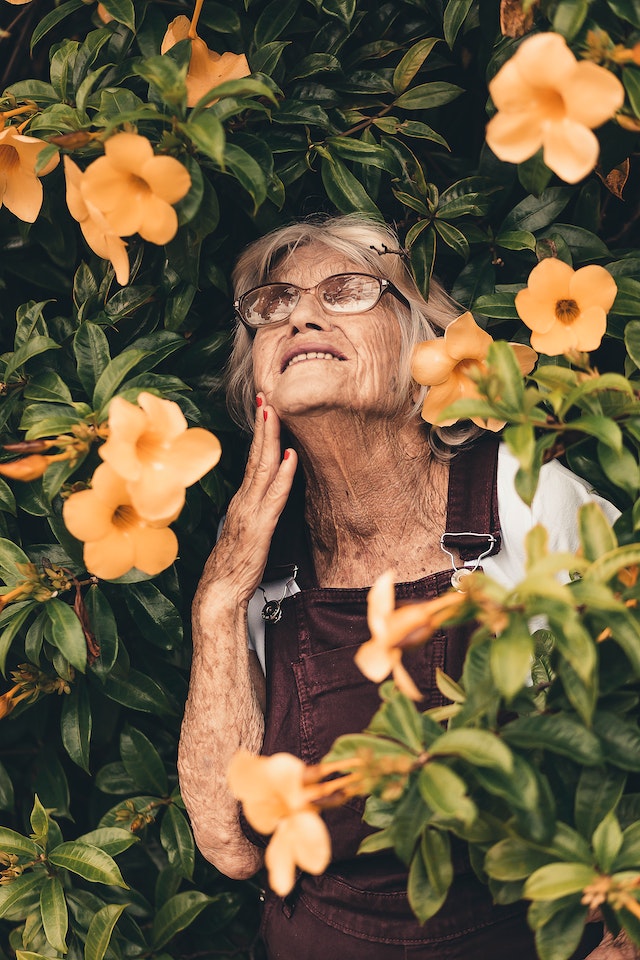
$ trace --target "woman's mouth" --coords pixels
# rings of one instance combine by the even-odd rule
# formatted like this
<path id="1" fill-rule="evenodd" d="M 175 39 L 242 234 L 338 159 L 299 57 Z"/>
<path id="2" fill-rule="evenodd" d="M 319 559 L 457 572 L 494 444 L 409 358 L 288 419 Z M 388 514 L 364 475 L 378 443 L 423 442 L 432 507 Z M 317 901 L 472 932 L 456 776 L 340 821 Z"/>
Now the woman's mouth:
<path id="1" fill-rule="evenodd" d="M 312 360 L 341 361 L 345 359 L 332 353 L 319 351 L 309 351 L 302 353 L 298 353 L 286 361 L 283 367 L 283 372 L 291 366 L 297 364 L 307 361 Z"/>

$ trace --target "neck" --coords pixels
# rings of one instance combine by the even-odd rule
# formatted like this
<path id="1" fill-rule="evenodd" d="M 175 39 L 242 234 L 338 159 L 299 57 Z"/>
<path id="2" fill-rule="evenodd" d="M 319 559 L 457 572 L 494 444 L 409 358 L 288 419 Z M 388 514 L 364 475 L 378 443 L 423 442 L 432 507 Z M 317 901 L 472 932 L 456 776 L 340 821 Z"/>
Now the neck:
<path id="1" fill-rule="evenodd" d="M 406 422 L 399 418 L 362 418 L 352 413 L 332 411 L 290 426 L 294 433 L 306 482 L 306 519 L 310 530 L 313 556 L 319 583 L 325 586 L 365 586 L 388 567 L 395 567 L 398 580 L 416 579 L 444 566 L 439 541 L 445 522 L 448 467 L 433 459 L 421 425 L 414 420 Z"/>

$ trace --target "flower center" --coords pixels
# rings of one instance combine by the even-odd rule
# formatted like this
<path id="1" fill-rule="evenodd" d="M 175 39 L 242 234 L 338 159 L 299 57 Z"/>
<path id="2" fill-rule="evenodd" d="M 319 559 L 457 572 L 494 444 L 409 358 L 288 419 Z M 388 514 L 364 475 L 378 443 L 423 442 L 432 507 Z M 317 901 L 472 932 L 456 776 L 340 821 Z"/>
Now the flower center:
<path id="1" fill-rule="evenodd" d="M 116 509 L 113 514 L 112 523 L 119 530 L 125 530 L 138 524 L 138 516 L 136 511 L 131 505 L 121 504 Z"/>
<path id="2" fill-rule="evenodd" d="M 456 366 L 456 372 L 468 376 L 469 374 L 482 373 L 484 365 L 480 360 L 469 358 L 467 358 L 460 361 Z"/>
<path id="3" fill-rule="evenodd" d="M 5 144 L 0 144 L 0 171 L 6 174 L 12 173 L 19 164 L 19 154 L 15 147 Z"/>
<path id="4" fill-rule="evenodd" d="M 130 177 L 132 187 L 136 190 L 147 194 L 151 192 L 150 186 L 147 181 L 140 177 L 134 174 L 131 174 Z"/>
<path id="5" fill-rule="evenodd" d="M 576 320 L 580 313 L 579 307 L 577 303 L 574 299 L 559 299 L 555 305 L 555 314 L 559 322 L 569 327 Z"/>
<path id="6" fill-rule="evenodd" d="M 567 112 L 565 102 L 561 94 L 558 90 L 551 88 L 542 88 L 537 91 L 539 98 L 540 106 L 544 114 L 544 120 L 549 121 L 556 121 L 564 118 Z"/>

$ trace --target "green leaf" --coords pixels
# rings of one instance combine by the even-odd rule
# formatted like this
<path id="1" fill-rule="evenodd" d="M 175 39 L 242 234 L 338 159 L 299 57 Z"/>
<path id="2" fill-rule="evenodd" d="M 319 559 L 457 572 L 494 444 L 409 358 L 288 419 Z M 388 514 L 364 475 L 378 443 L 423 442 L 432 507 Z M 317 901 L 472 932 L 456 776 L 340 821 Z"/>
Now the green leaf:
<path id="1" fill-rule="evenodd" d="M 13 785 L 12 781 L 4 765 L 0 762 L 0 810 L 12 812 L 14 808 L 15 799 Z M 0 849 L 4 849 L 1 840 L 0 842 Z M 0 828 L 0 836 L 2 831 L 3 828 Z"/>
<path id="2" fill-rule="evenodd" d="M 434 81 L 425 84 L 421 84 L 408 90 L 396 99 L 394 106 L 406 110 L 419 110 L 435 108 L 447 104 L 462 94 L 465 90 L 457 85 L 442 81 Z"/>
<path id="3" fill-rule="evenodd" d="M 392 82 L 395 93 L 402 94 L 407 88 L 440 38 L 432 37 L 418 41 L 409 48 L 394 71 Z"/>
<path id="4" fill-rule="evenodd" d="M 60 349 L 60 345 L 49 337 L 45 336 L 36 335 L 9 356 L 6 367 L 3 374 L 4 380 L 9 381 L 18 370 L 27 362 L 34 357 L 50 351 Z"/>
<path id="5" fill-rule="evenodd" d="M 68 929 L 68 912 L 63 888 L 60 879 L 56 876 L 49 876 L 41 887 L 40 896 L 40 907 L 45 935 L 50 945 L 56 950 L 63 954 L 67 952 L 66 936 Z"/>
<path id="6" fill-rule="evenodd" d="M 62 842 L 49 853 L 49 859 L 54 865 L 68 870 L 91 882 L 98 882 L 128 888 L 115 861 L 103 850 L 98 847 L 78 841 Z"/>
<path id="7" fill-rule="evenodd" d="M 39 890 L 46 878 L 45 872 L 41 870 L 36 872 L 29 872 L 18 877 L 8 885 L 0 887 L 0 918 L 5 918 L 9 920 L 24 919 L 32 909 L 36 909 L 39 901 Z"/>
<path id="8" fill-rule="evenodd" d="M 155 950 L 157 950 L 168 942 L 179 932 L 189 926 L 208 905 L 216 902 L 216 898 L 208 896 L 197 890 L 181 892 L 168 900 L 154 919 L 152 933 L 152 943 Z"/>
<path id="9" fill-rule="evenodd" d="M 640 117 L 640 69 L 633 67 L 625 67 L 622 71 L 622 80 L 630 103 L 635 113 L 636 117 Z"/>
<path id="10" fill-rule="evenodd" d="M 127 829 L 115 827 L 101 827 L 84 834 L 78 838 L 81 842 L 98 847 L 111 856 L 114 856 L 128 849 L 133 845 L 140 842 L 140 838 L 134 833 Z"/>
<path id="11" fill-rule="evenodd" d="M 534 251 L 536 246 L 536 239 L 530 231 L 513 229 L 515 230 L 501 230 L 495 239 L 496 245 L 505 249 L 517 251 L 526 249 Z"/>
<path id="12" fill-rule="evenodd" d="M 103 960 L 111 939 L 114 928 L 120 916 L 128 904 L 108 904 L 100 909 L 93 917 L 89 926 L 85 943 L 84 960 Z"/>
<path id="13" fill-rule="evenodd" d="M 477 815 L 477 809 L 475 804 L 468 795 L 466 784 L 452 769 L 441 763 L 432 761 L 421 768 L 418 780 L 421 795 L 429 807 L 441 818 L 458 820 L 467 825 L 473 823 Z"/>
<path id="14" fill-rule="evenodd" d="M 299 6 L 298 0 L 272 0 L 261 13 L 256 22 L 253 39 L 257 50 L 269 43 L 277 40 L 296 14 Z"/>
<path id="15" fill-rule="evenodd" d="M 43 371 L 36 376 L 32 377 L 25 387 L 23 393 L 25 399 L 42 402 L 71 404 L 72 400 L 72 395 L 65 381 L 54 371 Z"/>
<path id="16" fill-rule="evenodd" d="M 507 628 L 498 636 L 494 638 L 491 644 L 491 665 L 492 675 L 497 688 L 509 703 L 523 687 L 529 675 L 534 649 L 533 639 L 523 618 L 512 618 Z"/>
<path id="17" fill-rule="evenodd" d="M 553 17 L 553 30 L 563 36 L 568 40 L 572 40 L 579 32 L 584 22 L 588 12 L 590 4 L 590 0 L 560 0 L 555 9 Z"/>
<path id="18" fill-rule="evenodd" d="M 590 838 L 599 822 L 616 807 L 622 793 L 626 780 L 625 774 L 616 768 L 604 767 L 582 768 L 575 793 L 575 818 L 576 826 L 585 837 Z"/>
<path id="19" fill-rule="evenodd" d="M 0 670 L 4 675 L 6 672 L 6 658 L 13 642 L 18 632 L 26 620 L 32 613 L 37 604 L 29 602 L 23 605 L 19 604 L 12 605 L 8 611 L 11 615 L 11 619 L 0 635 Z"/>
<path id="20" fill-rule="evenodd" d="M 487 853 L 484 864 L 484 869 L 490 877 L 502 881 L 511 881 L 525 879 L 542 866 L 548 863 L 551 858 L 549 854 L 534 848 L 519 838 L 515 837 L 501 840 L 490 848 Z"/>
<path id="21" fill-rule="evenodd" d="M 127 707 L 147 713 L 162 715 L 172 715 L 176 712 L 173 706 L 162 689 L 153 679 L 138 671 L 130 669 L 126 678 L 117 676 L 112 674 L 105 677 L 102 689 L 105 695 L 111 699 Z"/>
<path id="22" fill-rule="evenodd" d="M 548 920 L 537 928 L 535 937 L 536 947 L 540 960 L 564 960 L 568 957 L 573 956 L 577 949 L 584 931 L 588 908 L 580 904 L 580 897 L 574 897 L 572 903 L 558 909 Z M 543 904 L 540 900 L 534 905 Z M 550 902 L 558 904 L 559 900 Z"/>
<path id="23" fill-rule="evenodd" d="M 225 161 L 225 146 L 226 140 L 224 127 L 217 117 L 210 112 L 205 111 L 195 116 L 191 116 L 187 123 L 183 125 L 183 130 L 198 150 L 213 160 L 223 169 Z"/>
<path id="24" fill-rule="evenodd" d="M 513 757 L 510 749 L 494 734 L 487 731 L 470 728 L 466 729 L 449 730 L 430 746 L 429 750 L 430 756 L 456 756 L 470 763 L 483 767 L 495 768 L 507 773 L 511 772 L 513 768 Z"/>
<path id="25" fill-rule="evenodd" d="M 132 0 L 102 0 L 104 7 L 107 11 L 118 23 L 122 23 L 135 33 L 136 28 L 135 21 L 135 9 Z"/>
<path id="26" fill-rule="evenodd" d="M 580 892 L 594 881 L 598 876 L 593 867 L 580 863 L 550 863 L 536 870 L 526 882 L 524 889 L 524 895 L 527 899 L 536 900 L 555 900 L 561 897 Z"/>
<path id="27" fill-rule="evenodd" d="M 186 104 L 186 89 L 185 82 L 188 69 L 188 59 L 179 64 L 174 57 L 178 56 L 178 52 L 174 46 L 171 55 L 145 57 L 147 58 L 135 62 L 133 68 L 135 72 L 149 82 L 167 105 L 182 112 Z M 185 49 L 190 47 L 189 43 L 183 41 Z M 180 51 L 180 55 L 184 56 L 184 51 Z"/>
<path id="28" fill-rule="evenodd" d="M 165 768 L 159 753 L 153 745 L 141 731 L 127 725 L 121 735 L 120 740 L 120 751 L 124 767 L 134 783 L 137 789 L 163 797 L 168 793 L 168 783 Z"/>
<path id="29" fill-rule="evenodd" d="M 54 27 L 68 16 L 83 7 L 83 0 L 68 0 L 45 15 L 38 23 L 32 34 L 30 47 L 31 53 L 37 43 Z"/>
<path id="30" fill-rule="evenodd" d="M 254 202 L 254 209 L 257 210 L 267 197 L 267 184 L 264 171 L 255 159 L 246 151 L 232 143 L 227 142 L 225 146 L 225 164 L 228 169 L 252 198 Z"/>
<path id="31" fill-rule="evenodd" d="M 628 353 L 636 366 L 640 368 L 640 320 L 631 320 L 626 324 L 624 332 L 624 342 Z"/>
<path id="32" fill-rule="evenodd" d="M 550 187 L 542 192 L 539 197 L 529 196 L 514 207 L 506 217 L 501 227 L 501 231 L 522 230 L 533 233 L 546 227 L 553 222 L 567 205 L 572 195 L 571 189 L 564 187 Z"/>
<path id="33" fill-rule="evenodd" d="M 39 858 L 42 852 L 41 847 L 37 845 L 34 841 L 14 831 L 7 827 L 0 826 L 0 849 L 6 853 L 31 860 Z"/>
<path id="34" fill-rule="evenodd" d="M 49 620 L 50 627 L 45 626 L 45 632 L 49 640 L 56 646 L 69 662 L 81 672 L 86 669 L 87 651 L 86 641 L 79 619 L 73 610 L 66 602 L 56 599 L 50 599 L 44 608 Z"/>
<path id="35" fill-rule="evenodd" d="M 129 372 L 146 356 L 142 350 L 129 349 L 124 351 L 109 362 L 98 378 L 93 395 L 92 401 L 94 409 L 102 414 L 103 408 L 112 397 Z"/>
<path id="36" fill-rule="evenodd" d="M 191 829 L 184 815 L 175 805 L 171 804 L 167 809 L 162 819 L 160 834 L 161 844 L 166 852 L 170 865 L 175 868 L 187 879 L 192 879 L 195 861 L 195 847 Z"/>
<path id="37" fill-rule="evenodd" d="M 90 624 L 100 651 L 98 658 L 91 666 L 92 671 L 101 678 L 109 674 L 117 659 L 119 643 L 116 620 L 108 600 L 97 585 L 91 584 L 84 597 L 85 607 Z"/>
<path id="38" fill-rule="evenodd" d="M 608 479 L 616 486 L 628 494 L 630 498 L 635 499 L 640 483 L 640 475 L 638 461 L 636 457 L 627 447 L 623 446 L 616 450 L 609 444 L 599 443 L 597 450 L 599 463 Z"/>
<path id="39" fill-rule="evenodd" d="M 468 241 L 464 234 L 454 225 L 444 221 L 437 219 L 434 222 L 435 229 L 446 244 L 465 260 L 468 258 L 470 250 Z"/>
<path id="40" fill-rule="evenodd" d="M 428 298 L 430 283 L 435 260 L 436 246 L 436 234 L 433 228 L 423 232 L 418 238 L 413 241 L 410 251 L 410 264 L 418 287 L 424 298 Z"/>
<path id="41" fill-rule="evenodd" d="M 444 12 L 443 25 L 445 40 L 452 50 L 458 34 L 473 4 L 473 0 L 449 0 Z"/>
<path id="42" fill-rule="evenodd" d="M 621 848 L 623 840 L 623 835 L 617 818 L 613 812 L 609 812 L 602 820 L 593 833 L 592 844 L 599 868 L 605 873 L 610 873 L 613 864 Z"/>
<path id="43" fill-rule="evenodd" d="M 604 762 L 599 739 L 581 723 L 569 716 L 562 714 L 526 717 L 521 717 L 505 725 L 501 732 L 503 739 L 509 744 L 527 749 L 545 749 L 569 758 L 586 766 L 599 766 Z"/>
<path id="44" fill-rule="evenodd" d="M 64 747 L 71 759 L 82 769 L 89 773 L 89 765 L 90 745 L 92 726 L 92 716 L 88 690 L 86 684 L 78 678 L 72 686 L 70 694 L 64 697 L 63 701 L 61 719 L 61 734 Z"/>
<path id="45" fill-rule="evenodd" d="M 607 762 L 624 770 L 636 772 L 640 771 L 640 732 L 636 720 L 623 718 L 616 713 L 599 709 L 593 719 L 593 731 L 601 740 L 603 752 Z"/>
<path id="46" fill-rule="evenodd" d="M 342 213 L 352 213 L 359 212 L 378 220 L 382 219 L 381 213 L 360 182 L 348 168 L 336 156 L 330 159 L 322 158 L 321 165 L 321 172 L 322 180 L 330 200 Z"/>
<path id="47" fill-rule="evenodd" d="M 150 581 L 123 587 L 124 600 L 142 635 L 150 642 L 161 649 L 170 651 L 183 641 L 182 619 L 177 609 L 165 595 Z"/>
<path id="48" fill-rule="evenodd" d="M 423 923 L 435 914 L 444 903 L 453 879 L 453 869 L 451 861 L 450 844 L 448 835 L 440 831 L 428 828 L 422 833 L 421 842 L 411 862 L 407 891 L 410 904 L 419 921 Z"/>
<path id="49" fill-rule="evenodd" d="M 595 501 L 581 506 L 578 512 L 580 539 L 583 554 L 587 560 L 594 561 L 604 554 L 617 547 L 617 539 L 601 507 Z"/>

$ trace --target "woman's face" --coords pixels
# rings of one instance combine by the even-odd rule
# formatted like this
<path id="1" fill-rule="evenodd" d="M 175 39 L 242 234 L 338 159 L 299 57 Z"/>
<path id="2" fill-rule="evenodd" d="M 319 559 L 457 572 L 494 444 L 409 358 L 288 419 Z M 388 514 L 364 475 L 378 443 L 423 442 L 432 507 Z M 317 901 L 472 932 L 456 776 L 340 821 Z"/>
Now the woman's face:
<path id="1" fill-rule="evenodd" d="M 382 417 L 397 409 L 398 384 L 401 335 L 397 320 L 389 308 L 389 294 L 385 294 L 374 308 L 365 313 L 332 315 L 325 312 L 313 293 L 303 294 L 287 322 L 272 328 L 258 329 L 253 344 L 253 363 L 255 388 L 262 392 L 284 422 L 301 415 L 316 414 L 338 409 Z M 332 275 L 349 272 L 366 273 L 366 268 L 344 259 L 328 248 L 310 244 L 297 252 L 272 274 L 271 281 L 292 283 L 306 289 Z"/>

